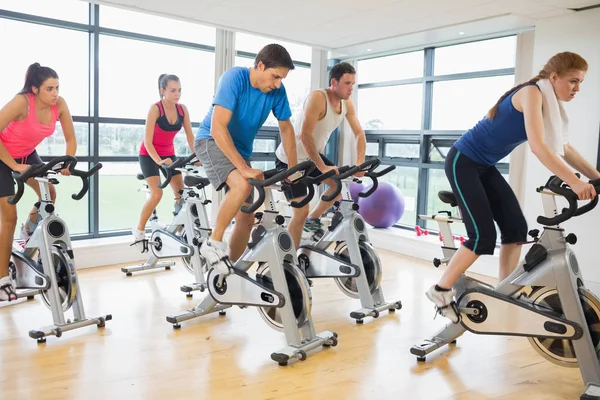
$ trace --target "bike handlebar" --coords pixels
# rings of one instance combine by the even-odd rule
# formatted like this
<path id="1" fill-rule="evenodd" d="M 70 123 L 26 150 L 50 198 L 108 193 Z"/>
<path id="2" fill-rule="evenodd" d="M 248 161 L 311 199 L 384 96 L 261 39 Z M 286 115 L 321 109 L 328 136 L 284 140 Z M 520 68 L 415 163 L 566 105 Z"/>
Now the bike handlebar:
<path id="1" fill-rule="evenodd" d="M 17 190 L 16 194 L 8 199 L 9 204 L 16 205 L 23 195 L 26 181 L 33 177 L 44 177 L 51 170 L 63 169 L 68 167 L 71 175 L 80 177 L 82 181 L 82 188 L 78 193 L 71 196 L 74 200 L 80 200 L 86 194 L 89 189 L 89 177 L 95 174 L 98 170 L 102 168 L 102 164 L 98 163 L 94 167 L 87 171 L 75 169 L 78 160 L 72 156 L 62 156 L 51 159 L 48 163 L 43 164 L 35 164 L 30 166 L 24 173 L 12 172 L 12 176 L 17 184 Z M 59 168 L 54 168 L 62 163 Z"/>
<path id="2" fill-rule="evenodd" d="M 538 216 L 537 221 L 539 223 L 546 226 L 553 226 L 564 222 L 573 217 L 582 215 L 590 211 L 595 208 L 599 200 L 598 195 L 588 203 L 578 208 L 578 196 L 569 186 L 556 176 L 551 176 L 544 186 L 538 188 L 538 193 L 547 188 L 554 193 L 555 193 L 564 197 L 569 204 L 568 208 L 564 208 L 560 214 L 550 218 L 543 216 Z M 592 181 L 589 181 L 595 188 L 597 194 L 600 193 L 600 178 Z"/>
<path id="3" fill-rule="evenodd" d="M 304 171 L 304 177 L 308 176 L 313 171 L 316 166 L 312 160 L 308 160 L 282 171 L 276 169 L 267 171 L 264 171 L 265 179 L 261 180 L 251 178 L 247 180 L 253 187 L 257 189 L 259 195 L 257 200 L 251 206 L 242 206 L 241 211 L 245 213 L 251 213 L 255 211 L 263 204 L 266 195 L 265 191 L 265 187 L 269 186 L 286 179 L 299 171 Z M 293 202 L 294 207 L 302 206 L 308 203 L 312 197 L 311 193 L 311 189 L 314 196 L 314 189 L 311 184 L 309 188 L 309 194 L 310 198 L 305 202 L 306 198 L 299 202 Z"/>
<path id="4" fill-rule="evenodd" d="M 378 178 L 390 172 L 395 169 L 395 166 L 389 166 L 383 170 L 378 172 L 373 171 L 382 163 L 380 159 L 375 157 L 366 161 L 362 164 L 357 166 L 343 166 L 338 169 L 339 174 L 330 178 L 334 181 L 335 187 L 334 191 L 331 195 L 321 197 L 325 201 L 332 201 L 341 193 L 342 187 L 341 181 L 358 172 L 366 172 L 365 176 L 372 180 L 373 184 L 367 192 L 360 192 L 359 197 L 367 197 L 374 193 L 378 186 Z"/>
<path id="5" fill-rule="evenodd" d="M 197 158 L 196 154 L 193 153 L 189 155 L 190 156 L 177 158 L 176 161 L 169 165 L 162 164 L 161 166 L 165 172 L 165 180 L 158 185 L 159 188 L 163 189 L 168 186 L 172 177 L 173 172 L 176 168 L 180 168 L 189 163 L 193 160 Z"/>

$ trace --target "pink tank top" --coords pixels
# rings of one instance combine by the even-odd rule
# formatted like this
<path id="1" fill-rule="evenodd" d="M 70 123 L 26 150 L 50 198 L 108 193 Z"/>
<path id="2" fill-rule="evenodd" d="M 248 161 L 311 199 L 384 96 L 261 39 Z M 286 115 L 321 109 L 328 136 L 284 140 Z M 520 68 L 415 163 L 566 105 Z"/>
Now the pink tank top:
<path id="1" fill-rule="evenodd" d="M 182 129 L 184 116 L 184 112 L 182 106 L 176 103 L 176 107 L 178 114 L 177 120 L 174 124 L 170 124 L 167 118 L 161 101 L 156 104 L 160 111 L 160 115 L 155 125 L 152 143 L 158 155 L 162 157 L 171 156 L 175 156 L 174 142 L 174 138 L 178 132 Z M 139 153 L 140 155 L 149 156 L 144 141 L 142 141 Z"/>
<path id="2" fill-rule="evenodd" d="M 26 157 L 32 153 L 35 149 L 45 138 L 50 136 L 54 133 L 58 117 L 58 105 L 52 105 L 51 108 L 52 119 L 50 124 L 46 125 L 41 124 L 37 119 L 33 94 L 28 93 L 28 113 L 26 118 L 22 121 L 11 121 L 0 134 L 0 140 L 11 156 L 15 159 Z"/>

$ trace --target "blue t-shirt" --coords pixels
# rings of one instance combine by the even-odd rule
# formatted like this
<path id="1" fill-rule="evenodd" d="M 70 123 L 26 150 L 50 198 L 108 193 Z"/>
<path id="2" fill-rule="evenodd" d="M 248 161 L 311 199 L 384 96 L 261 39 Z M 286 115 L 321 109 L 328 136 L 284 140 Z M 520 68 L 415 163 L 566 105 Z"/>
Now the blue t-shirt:
<path id="1" fill-rule="evenodd" d="M 512 97 L 517 91 L 516 89 L 500 103 L 495 118 L 491 120 L 485 117 L 481 120 L 471 129 L 464 134 L 461 138 L 457 140 L 454 146 L 462 153 L 472 160 L 478 163 L 489 166 L 497 164 L 501 160 L 509 154 L 519 145 L 527 140 L 527 136 L 524 121 L 523 113 L 517 110 L 512 104 Z M 538 86 L 534 84 L 529 84 L 524 86 L 534 85 Z"/>
<path id="2" fill-rule="evenodd" d="M 209 111 L 201 123 L 195 139 L 211 138 L 211 124 L 214 105 L 218 105 L 232 111 L 232 117 L 227 127 L 235 145 L 241 156 L 248 160 L 252 157 L 254 139 L 271 111 L 277 119 L 281 121 L 287 120 L 292 116 L 284 85 L 265 94 L 258 89 L 251 86 L 249 69 L 244 67 L 233 67 L 225 72 L 220 79 L 218 87 Z"/>

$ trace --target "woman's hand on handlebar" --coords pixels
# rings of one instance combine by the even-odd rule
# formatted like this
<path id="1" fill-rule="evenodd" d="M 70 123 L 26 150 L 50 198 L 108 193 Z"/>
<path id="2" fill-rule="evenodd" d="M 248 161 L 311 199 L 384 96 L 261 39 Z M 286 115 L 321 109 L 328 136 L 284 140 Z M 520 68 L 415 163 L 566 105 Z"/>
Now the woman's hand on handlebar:
<path id="1" fill-rule="evenodd" d="M 158 164 L 159 165 L 167 165 L 167 166 L 172 164 L 173 162 L 174 161 L 170 158 L 164 158 L 166 159 L 162 159 Z"/>
<path id="2" fill-rule="evenodd" d="M 15 164 L 15 166 L 11 169 L 14 171 L 19 173 L 23 173 L 31 166 L 28 164 Z"/>
<path id="3" fill-rule="evenodd" d="M 579 200 L 591 200 L 595 198 L 597 193 L 596 194 L 595 187 L 591 184 L 587 183 L 581 180 L 579 180 L 576 184 L 571 186 L 571 188 L 577 195 Z"/>
<path id="4" fill-rule="evenodd" d="M 246 168 L 242 170 L 240 170 L 240 172 L 245 179 L 248 179 L 263 180 L 263 171 L 258 169 L 250 168 Z"/>
<path id="5" fill-rule="evenodd" d="M 60 174 L 64 176 L 70 176 L 71 174 L 71 172 L 68 167 L 60 170 Z"/>

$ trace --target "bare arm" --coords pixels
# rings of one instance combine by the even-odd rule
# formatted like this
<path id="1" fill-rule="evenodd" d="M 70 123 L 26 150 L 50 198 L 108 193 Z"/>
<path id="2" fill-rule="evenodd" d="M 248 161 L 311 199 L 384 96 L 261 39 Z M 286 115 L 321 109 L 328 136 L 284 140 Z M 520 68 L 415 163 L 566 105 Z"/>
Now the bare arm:
<path id="1" fill-rule="evenodd" d="M 63 132 L 65 138 L 66 146 L 66 155 L 75 156 L 77 147 L 76 137 L 75 135 L 74 126 L 70 112 L 67 104 L 65 100 L 61 97 L 59 97 L 57 103 L 59 115 L 59 119 Z"/>
<path id="2" fill-rule="evenodd" d="M 219 148 L 229 159 L 240 172 L 247 170 L 248 167 L 244 159 L 235 146 L 227 127 L 232 117 L 232 111 L 221 106 L 215 104 L 213 110 L 211 126 L 211 135 Z"/>
<path id="3" fill-rule="evenodd" d="M 322 160 L 314 142 L 314 132 L 317 121 L 323 117 L 326 111 L 326 99 L 322 92 L 316 91 L 311 93 L 308 99 L 304 110 L 303 119 L 301 127 L 300 140 L 304 148 L 307 155 L 314 161 L 317 168 L 324 173 L 329 169 Z"/>
<path id="4" fill-rule="evenodd" d="M 145 129 L 144 144 L 149 155 L 156 163 L 160 165 L 163 161 L 156 151 L 153 145 L 153 140 L 154 130 L 156 122 L 160 115 L 158 108 L 154 105 L 152 105 L 147 115 Z"/>
<path id="5" fill-rule="evenodd" d="M 4 130 L 9 123 L 14 120 L 18 120 L 22 116 L 27 114 L 28 101 L 26 97 L 21 95 L 16 95 L 13 99 L 4 106 L 0 111 L 0 132 Z M 0 140 L 0 160 L 6 164 L 10 168 L 14 170 L 18 165 L 6 149 Z"/>
<path id="6" fill-rule="evenodd" d="M 536 87 L 528 86 L 520 89 L 523 93 L 520 102 L 524 115 L 525 126 L 529 144 L 532 151 L 544 166 L 566 183 L 578 194 L 580 200 L 592 199 L 595 195 L 594 187 L 581 181 L 569 167 L 548 147 L 544 141 L 544 132 L 542 110 L 542 95 Z"/>
<path id="7" fill-rule="evenodd" d="M 357 165 L 363 164 L 365 162 L 366 146 L 366 137 L 364 132 L 356 115 L 355 108 L 353 103 L 351 99 L 346 100 L 347 111 L 346 118 L 357 140 Z"/>
<path id="8" fill-rule="evenodd" d="M 568 164 L 576 170 L 580 172 L 591 180 L 600 178 L 600 173 L 586 160 L 585 160 L 577 150 L 568 143 L 564 148 L 565 153 L 563 158 Z"/>
<path id="9" fill-rule="evenodd" d="M 292 124 L 290 120 L 283 121 L 279 121 L 280 134 L 282 139 L 282 143 L 288 160 L 288 168 L 291 168 L 297 164 L 297 153 L 295 135 L 294 129 Z"/>
<path id="10" fill-rule="evenodd" d="M 190 149 L 193 154 L 194 152 L 194 137 L 191 124 L 191 120 L 188 109 L 185 105 L 181 105 L 184 111 L 184 116 L 183 127 L 186 134 L 186 138 Z"/>

